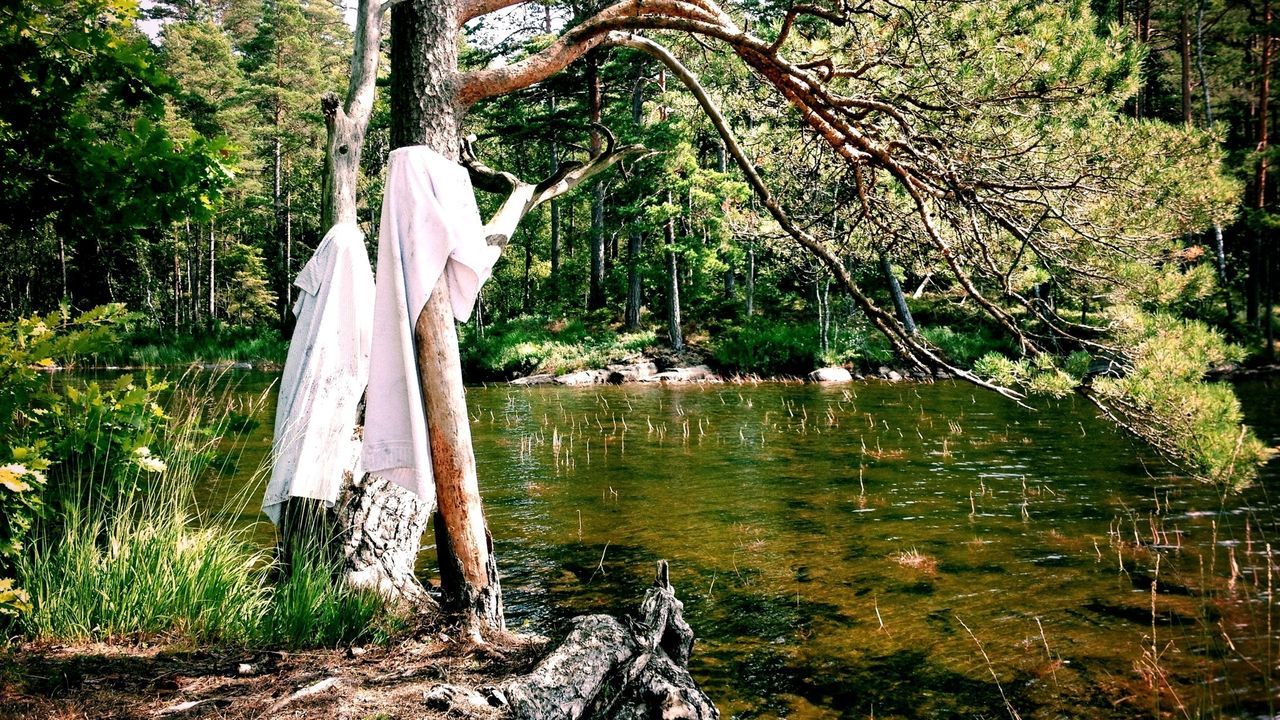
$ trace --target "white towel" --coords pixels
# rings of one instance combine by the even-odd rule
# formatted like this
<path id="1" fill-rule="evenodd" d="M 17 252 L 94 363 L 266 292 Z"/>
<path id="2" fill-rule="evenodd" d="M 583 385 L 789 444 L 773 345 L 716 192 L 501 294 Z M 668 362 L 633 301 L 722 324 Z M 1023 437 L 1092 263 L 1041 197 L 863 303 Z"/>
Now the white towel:
<path id="1" fill-rule="evenodd" d="M 427 429 L 413 338 L 416 321 L 441 274 L 447 272 L 452 309 L 459 322 L 469 318 L 481 285 L 487 280 L 501 250 L 486 243 L 469 176 L 465 168 L 423 145 L 399 148 L 390 153 L 380 227 L 371 368 L 367 395 L 363 453 L 364 469 L 408 489 L 424 501 L 434 505 L 435 495 Z"/>
<path id="2" fill-rule="evenodd" d="M 279 523 L 280 505 L 290 497 L 313 498 L 333 506 L 341 489 L 344 471 L 359 472 L 360 442 L 355 436 L 359 400 L 367 384 L 373 319 L 373 276 L 360 229 L 354 224 L 338 224 L 328 232 L 294 283 L 301 291 L 293 309 L 297 319 L 280 384 L 275 419 L 272 474 L 263 499 L 263 510 L 274 523 Z"/>

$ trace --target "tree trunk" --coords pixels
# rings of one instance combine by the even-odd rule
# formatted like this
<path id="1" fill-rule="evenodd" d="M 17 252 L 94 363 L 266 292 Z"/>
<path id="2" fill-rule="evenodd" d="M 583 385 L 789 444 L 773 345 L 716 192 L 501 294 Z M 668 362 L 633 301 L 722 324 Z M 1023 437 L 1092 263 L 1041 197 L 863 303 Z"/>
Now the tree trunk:
<path id="1" fill-rule="evenodd" d="M 283 162 L 281 133 L 281 109 L 277 99 L 274 115 L 275 135 L 273 142 L 273 230 L 278 251 L 273 254 L 276 279 L 276 306 L 280 326 L 284 327 L 288 319 L 289 306 L 286 299 L 289 284 L 292 280 L 285 265 L 283 181 Z"/>
<path id="2" fill-rule="evenodd" d="M 667 257 L 668 293 L 668 325 L 671 348 L 676 351 L 682 350 L 684 344 L 682 334 L 679 289 L 679 265 L 675 246 L 674 219 L 669 217 L 665 221 L 663 226 Z M 671 204 L 671 195 L 669 190 L 666 196 L 668 205 Z"/>
<path id="3" fill-rule="evenodd" d="M 628 236 L 628 291 L 625 309 L 625 323 L 628 330 L 638 330 L 640 326 L 640 315 L 642 288 L 642 280 L 640 272 L 640 260 L 642 249 L 642 236 L 638 230 L 631 229 Z"/>
<path id="4" fill-rule="evenodd" d="M 293 304 L 292 297 L 292 250 L 293 236 L 292 199 L 292 189 L 288 181 L 290 173 L 286 172 L 284 195 L 284 229 L 283 236 L 284 270 L 285 280 L 283 289 L 284 307 L 284 319 L 286 323 Z"/>
<path id="5" fill-rule="evenodd" d="M 1204 49 L 1203 34 L 1205 4 L 1207 0 L 1198 0 L 1196 26 L 1196 64 L 1201 85 L 1205 116 L 1205 127 L 1211 127 L 1213 123 L 1213 118 L 1210 91 L 1204 64 L 1203 53 Z"/>
<path id="6" fill-rule="evenodd" d="M 447 275 L 442 275 L 415 324 L 417 356 L 426 410 L 438 504 L 435 525 L 442 592 L 447 606 L 460 613 L 475 640 L 483 628 L 500 629 L 504 627 L 501 593 L 492 546 L 480 498 L 455 327 L 449 299 Z M 391 53 L 391 147 L 423 144 L 450 158 L 458 158 L 459 114 L 454 92 L 458 45 L 458 6 L 454 0 L 411 0 L 395 6 L 392 12 Z"/>
<path id="7" fill-rule="evenodd" d="M 1271 45 L 1270 25 L 1272 21 L 1272 9 L 1271 0 L 1265 0 L 1263 11 L 1264 30 L 1260 40 L 1261 44 L 1259 67 L 1258 124 L 1256 151 L 1259 157 L 1255 180 L 1255 208 L 1264 212 L 1266 208 L 1267 177 L 1269 168 L 1267 153 L 1269 145 L 1269 116 Z M 1252 234 L 1252 246 L 1250 256 L 1250 268 L 1246 291 L 1247 301 L 1247 323 L 1253 327 L 1259 327 L 1259 305 L 1262 287 L 1262 276 L 1265 272 L 1262 255 L 1262 231 L 1256 228 Z"/>
<path id="8" fill-rule="evenodd" d="M 1271 257 L 1271 248 L 1267 248 L 1263 260 L 1266 270 L 1264 275 L 1265 289 L 1265 298 L 1263 321 L 1265 325 L 1265 356 L 1268 361 L 1274 361 L 1275 355 L 1274 288 L 1274 263 Z"/>
<path id="9" fill-rule="evenodd" d="M 917 328 L 915 324 L 898 279 L 894 272 L 887 256 L 882 253 L 879 261 L 881 271 L 889 287 L 894 305 L 900 320 L 905 328 L 908 335 L 913 336 L 917 334 Z"/>
<path id="10" fill-rule="evenodd" d="M 603 308 L 605 304 L 604 289 L 604 276 L 605 246 L 603 220 L 605 193 L 603 181 L 595 180 L 592 194 L 590 279 L 587 309 L 592 310 Z M 598 51 L 593 51 L 587 54 L 586 74 L 589 96 L 589 118 L 591 123 L 599 123 L 601 119 L 602 105 L 602 90 L 599 72 L 600 58 Z M 603 141 L 599 132 L 593 129 L 591 135 L 591 150 L 593 157 L 602 151 Z"/>
<path id="11" fill-rule="evenodd" d="M 747 255 L 748 261 L 746 279 L 746 292 L 745 313 L 748 320 L 753 314 L 754 308 L 755 268 L 755 255 L 754 248 L 748 248 Z"/>
<path id="12" fill-rule="evenodd" d="M 314 526 L 333 527 L 343 554 L 343 575 L 349 585 L 376 589 L 389 599 L 420 605 L 430 604 L 430 598 L 413 573 L 419 547 L 431 516 L 432 506 L 404 489 L 375 475 L 356 477 L 347 472 L 340 500 L 334 514 L 290 500 L 284 511 L 304 520 L 309 512 L 324 512 L 326 522 Z M 351 72 L 346 100 L 328 92 L 320 101 L 328 132 L 321 217 L 323 229 L 341 223 L 357 223 L 358 217 L 357 191 L 362 153 L 374 101 L 382 31 L 382 17 L 377 0 L 362 0 L 357 11 Z M 282 528 L 284 536 L 292 535 L 291 528 Z"/>
<path id="13" fill-rule="evenodd" d="M 1180 11 L 1179 26 L 1179 50 L 1181 65 L 1181 94 L 1183 123 L 1189 127 L 1192 123 L 1191 55 L 1191 46 L 1189 10 L 1185 3 Z"/>
<path id="14" fill-rule="evenodd" d="M 215 298 L 216 252 L 215 220 L 211 218 L 209 226 L 209 265 L 208 288 L 208 321 L 211 327 L 215 319 Z"/>
<path id="15" fill-rule="evenodd" d="M 640 326 L 640 313 L 642 294 L 642 279 L 640 273 L 640 267 L 643 239 L 639 230 L 634 228 L 629 231 L 627 248 L 628 268 L 628 289 L 625 310 L 625 324 L 628 330 L 638 330 Z M 643 97 L 644 77 L 643 70 L 641 70 L 633 87 L 631 101 L 632 118 L 637 127 L 641 127 L 643 120 Z"/>
<path id="16" fill-rule="evenodd" d="M 522 312 L 527 313 L 531 310 L 531 298 L 530 283 L 531 267 L 533 260 L 533 242 L 532 233 L 527 233 L 524 245 L 524 264 L 523 269 L 521 301 Z"/>

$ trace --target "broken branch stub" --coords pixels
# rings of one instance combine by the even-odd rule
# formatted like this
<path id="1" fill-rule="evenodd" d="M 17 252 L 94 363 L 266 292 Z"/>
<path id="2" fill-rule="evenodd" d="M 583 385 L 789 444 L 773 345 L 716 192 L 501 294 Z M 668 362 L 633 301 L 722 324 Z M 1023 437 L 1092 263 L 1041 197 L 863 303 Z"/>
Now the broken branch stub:
<path id="1" fill-rule="evenodd" d="M 586 181 L 628 158 L 640 158 L 652 153 L 644 146 L 636 144 L 618 147 L 613 133 L 599 123 L 591 123 L 606 139 L 605 147 L 585 162 L 563 161 L 550 176 L 536 183 L 529 183 L 508 172 L 496 170 L 484 164 L 476 157 L 472 144 L 475 140 L 473 135 L 462 142 L 461 163 L 467 167 L 474 188 L 508 196 L 483 229 L 489 245 L 505 246 L 509 241 L 521 219 L 537 206 L 566 193 Z"/>
<path id="2" fill-rule="evenodd" d="M 567 638 L 529 674 L 507 684 L 503 692 L 512 716 L 524 720 L 568 720 L 663 717 L 708 720 L 719 718 L 719 712 L 685 669 L 695 636 L 683 616 L 683 606 L 671 588 L 666 561 L 660 561 L 654 586 L 647 591 L 636 616 L 621 621 L 605 614 L 576 617 Z"/>

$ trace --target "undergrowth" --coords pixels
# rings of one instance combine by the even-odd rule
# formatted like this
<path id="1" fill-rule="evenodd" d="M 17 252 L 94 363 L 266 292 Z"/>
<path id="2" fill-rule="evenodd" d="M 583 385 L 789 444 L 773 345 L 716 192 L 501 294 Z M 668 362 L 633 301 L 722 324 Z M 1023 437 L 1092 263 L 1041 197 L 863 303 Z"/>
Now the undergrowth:
<path id="1" fill-rule="evenodd" d="M 580 320 L 552 320 L 537 316 L 525 316 L 484 328 L 483 334 L 472 326 L 465 327 L 460 340 L 462 363 L 468 379 L 505 379 L 537 373 L 561 374 L 587 369 L 603 368 L 607 364 L 624 360 L 655 344 L 656 336 L 652 330 L 629 333 L 606 327 L 589 328 Z"/>
<path id="2" fill-rule="evenodd" d="M 191 373 L 180 379 L 162 411 L 155 401 L 159 384 L 135 385 L 126 378 L 104 390 L 93 383 L 71 392 L 96 399 L 97 413 L 73 429 L 81 452 L 54 458 L 42 508 L 14 562 L 15 581 L 26 593 L 25 609 L 7 620 L 20 637 L 58 642 L 159 640 L 282 648 L 331 647 L 349 643 L 386 641 L 404 629 L 403 621 L 391 612 L 376 593 L 346 588 L 330 564 L 301 558 L 282 579 L 271 550 L 264 549 L 234 519 L 252 498 L 238 495 L 214 513 L 199 507 L 196 490 L 240 459 L 239 451 L 227 437 L 246 410 L 229 400 L 225 378 Z M 142 445 L 138 423 L 121 422 L 119 415 L 135 404 L 154 409 Z M 106 461 L 123 453 L 125 462 Z"/>
<path id="3" fill-rule="evenodd" d="M 101 348 L 85 359 L 95 366 L 175 367 L 198 363 L 207 364 L 245 362 L 258 366 L 279 366 L 283 364 L 288 351 L 288 342 L 276 328 L 264 326 L 229 326 L 220 324 L 211 329 L 187 331 L 175 334 L 145 327 L 132 331 L 111 347 Z"/>

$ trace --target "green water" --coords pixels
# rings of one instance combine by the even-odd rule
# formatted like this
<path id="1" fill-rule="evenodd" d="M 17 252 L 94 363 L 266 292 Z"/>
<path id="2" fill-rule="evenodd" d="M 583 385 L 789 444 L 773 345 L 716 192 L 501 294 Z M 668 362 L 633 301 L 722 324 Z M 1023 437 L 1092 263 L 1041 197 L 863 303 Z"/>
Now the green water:
<path id="1" fill-rule="evenodd" d="M 663 557 L 699 639 L 690 668 L 727 717 L 856 718 L 879 717 L 1272 717 L 1279 711 L 1280 612 L 1273 609 L 1269 585 L 1280 584 L 1280 560 L 1267 561 L 1267 542 L 1280 551 L 1280 514 L 1267 489 L 1278 477 L 1274 462 L 1257 488 L 1230 496 L 1181 476 L 1100 420 L 1087 404 L 1074 400 L 1042 404 L 1034 413 L 963 383 L 920 386 L 870 383 L 841 387 L 784 384 L 586 389 L 473 388 L 468 393 L 480 479 L 497 551 L 510 626 L 552 633 L 575 614 L 631 611 Z M 269 444 L 271 408 L 263 407 L 245 438 L 238 471 L 210 487 L 212 502 L 241 493 Z M 1264 383 L 1240 386 L 1250 420 L 1272 443 L 1280 431 L 1280 388 Z M 242 393 L 261 392 L 269 378 L 243 377 Z M 429 582 L 434 560 L 428 550 L 420 567 Z"/>

